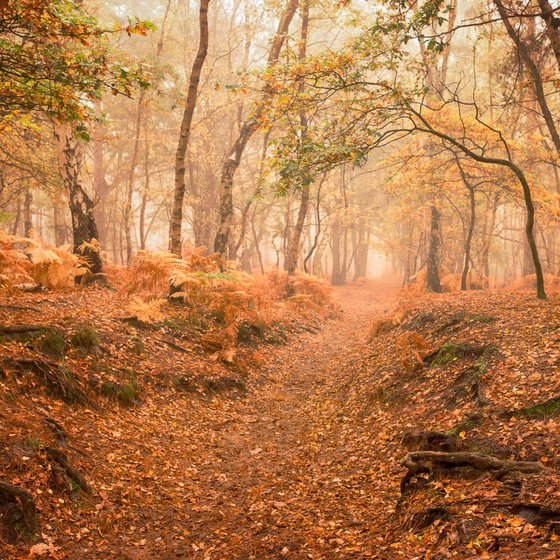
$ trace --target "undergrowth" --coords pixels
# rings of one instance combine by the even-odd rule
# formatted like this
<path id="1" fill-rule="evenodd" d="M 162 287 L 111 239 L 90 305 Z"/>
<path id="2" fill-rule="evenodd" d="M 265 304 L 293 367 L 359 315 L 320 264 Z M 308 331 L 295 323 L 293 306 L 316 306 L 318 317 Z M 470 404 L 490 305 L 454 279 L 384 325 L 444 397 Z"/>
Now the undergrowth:
<path id="1" fill-rule="evenodd" d="M 223 263 L 217 255 L 204 255 L 201 250 L 193 249 L 184 258 L 179 259 L 168 253 L 141 252 L 133 261 L 128 269 L 123 269 L 115 282 L 121 286 L 119 294 L 128 301 L 128 309 L 134 319 L 146 325 L 165 323 L 175 328 L 189 330 L 194 333 L 205 350 L 218 356 L 223 362 L 230 363 L 236 361 L 239 346 L 254 347 L 261 342 L 282 343 L 285 339 L 285 332 L 278 324 L 295 319 L 312 320 L 331 307 L 330 289 L 321 279 L 305 274 L 288 275 L 277 270 L 260 277 L 254 277 L 237 269 L 233 263 Z"/>
<path id="2" fill-rule="evenodd" d="M 18 237 L 0 231 L 0 291 L 10 292 L 17 286 L 24 284 L 38 284 L 53 290 L 73 287 L 76 277 L 83 276 L 87 269 L 84 262 L 78 257 L 71 253 L 70 247 L 55 248 L 39 240 L 30 238 Z"/>

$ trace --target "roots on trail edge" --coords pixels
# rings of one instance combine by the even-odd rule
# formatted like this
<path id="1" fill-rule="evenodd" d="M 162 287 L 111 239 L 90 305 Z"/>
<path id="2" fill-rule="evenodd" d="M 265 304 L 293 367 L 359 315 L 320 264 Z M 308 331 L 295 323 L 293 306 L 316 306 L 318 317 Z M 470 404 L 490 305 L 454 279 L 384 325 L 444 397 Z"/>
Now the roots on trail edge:
<path id="1" fill-rule="evenodd" d="M 315 319 L 266 332 L 268 343 L 257 325 L 242 327 L 242 343 L 256 355 L 243 366 L 206 353 L 209 342 L 192 335 L 202 326 L 180 322 L 132 326 L 121 309 L 115 308 L 112 316 L 100 315 L 94 331 L 55 316 L 45 296 L 27 295 L 4 306 L 11 311 L 2 340 L 0 389 L 1 463 L 0 503 L 3 558 L 27 558 L 32 551 L 60 559 L 140 559 L 181 557 L 206 559 L 421 558 L 430 550 L 431 558 L 555 558 L 560 550 L 560 482 L 556 450 L 560 445 L 560 381 L 553 325 L 560 324 L 560 307 L 554 299 L 544 304 L 521 294 L 479 293 L 427 297 L 413 302 L 390 299 L 377 285 L 337 289 L 334 298 L 343 311 L 335 320 Z M 67 308 L 95 307 L 108 296 L 100 287 L 61 297 Z M 368 330 L 368 323 L 381 317 L 384 326 Z"/>

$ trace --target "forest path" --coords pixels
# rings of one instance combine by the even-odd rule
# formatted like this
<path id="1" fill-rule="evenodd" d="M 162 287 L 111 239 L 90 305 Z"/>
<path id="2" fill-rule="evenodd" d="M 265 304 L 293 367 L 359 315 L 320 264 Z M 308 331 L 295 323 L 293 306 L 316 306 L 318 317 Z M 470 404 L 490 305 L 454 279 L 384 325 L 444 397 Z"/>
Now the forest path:
<path id="1" fill-rule="evenodd" d="M 395 290 L 379 283 L 361 287 L 343 287 L 335 290 L 335 301 L 343 309 L 339 319 L 327 322 L 321 332 L 304 336 L 275 352 L 265 371 L 265 380 L 246 399 L 235 401 L 236 414 L 227 417 L 208 434 L 211 442 L 210 453 L 195 465 L 196 494 L 188 520 L 185 540 L 168 548 L 165 557 L 221 559 L 338 559 L 375 557 L 374 551 L 366 543 L 369 530 L 361 511 L 372 516 L 370 494 L 346 479 L 337 454 L 345 452 L 337 447 L 337 418 L 342 415 L 343 396 L 339 394 L 341 382 L 348 375 L 347 364 L 353 353 L 362 351 L 372 316 L 390 304 Z"/>
<path id="2" fill-rule="evenodd" d="M 76 524 L 65 533 L 64 558 L 71 560 L 274 560 L 341 560 L 379 558 L 375 545 L 381 521 L 399 494 L 393 483 L 402 469 L 398 466 L 388 469 L 386 456 L 380 457 L 382 467 L 373 470 L 369 442 L 379 439 L 378 453 L 385 453 L 383 442 L 348 411 L 347 394 L 355 370 L 369 351 L 365 343 L 372 318 L 393 305 L 397 289 L 380 282 L 334 289 L 334 301 L 342 310 L 337 318 L 325 321 L 321 331 L 293 336 L 285 347 L 260 347 L 264 362 L 246 394 L 193 398 L 192 393 L 154 391 L 140 407 L 106 414 L 97 423 L 80 412 L 69 426 L 92 455 L 90 475 L 97 490 L 93 515 L 67 511 Z"/>

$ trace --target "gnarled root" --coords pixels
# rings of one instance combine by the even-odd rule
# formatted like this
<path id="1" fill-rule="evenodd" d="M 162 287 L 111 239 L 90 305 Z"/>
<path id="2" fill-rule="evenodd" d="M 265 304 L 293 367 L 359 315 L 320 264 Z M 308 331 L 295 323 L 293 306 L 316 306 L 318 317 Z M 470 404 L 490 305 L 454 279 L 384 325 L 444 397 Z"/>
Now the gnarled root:
<path id="1" fill-rule="evenodd" d="M 538 462 L 502 460 L 492 456 L 478 453 L 466 452 L 417 451 L 409 453 L 400 463 L 409 470 L 401 481 L 401 494 L 407 488 L 412 478 L 418 474 L 431 472 L 437 466 L 442 466 L 450 468 L 465 466 L 470 466 L 482 471 L 491 471 L 495 473 L 497 478 L 501 478 L 509 472 L 536 473 L 543 470 L 544 466 Z"/>

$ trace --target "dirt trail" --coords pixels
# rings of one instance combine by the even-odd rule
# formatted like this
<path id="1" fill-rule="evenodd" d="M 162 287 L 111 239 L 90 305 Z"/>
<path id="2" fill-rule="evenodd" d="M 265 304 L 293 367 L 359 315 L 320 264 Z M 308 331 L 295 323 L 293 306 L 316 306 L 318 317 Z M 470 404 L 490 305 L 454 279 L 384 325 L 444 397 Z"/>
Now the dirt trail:
<path id="1" fill-rule="evenodd" d="M 364 349 L 367 327 L 374 313 L 390 305 L 394 291 L 385 284 L 361 286 L 335 289 L 335 302 L 343 309 L 339 319 L 327 321 L 321 331 L 294 337 L 286 347 L 260 349 L 266 361 L 247 394 L 238 398 L 193 399 L 191 395 L 161 393 L 124 417 L 109 415 L 96 430 L 84 429 L 80 438 L 97 465 L 89 473 L 103 502 L 96 505 L 95 519 L 76 516 L 76 529 L 62 548 L 67 558 L 97 560 L 203 559 L 207 560 L 324 559 L 377 558 L 371 532 L 378 515 L 371 496 L 379 493 L 362 467 L 355 467 L 351 444 L 342 444 L 342 430 L 346 430 L 346 441 L 355 441 L 353 424 L 344 421 L 344 398 L 339 389 L 351 371 L 347 364 Z"/>
<path id="2" fill-rule="evenodd" d="M 350 542 L 341 535 L 340 516 L 353 508 L 347 501 L 355 492 L 335 488 L 342 480 L 328 472 L 328 463 L 322 445 L 329 431 L 331 442 L 336 433 L 330 425 L 335 419 L 324 413 L 325 404 L 334 401 L 331 388 L 345 373 L 344 364 L 353 349 L 363 345 L 368 325 L 375 310 L 388 304 L 392 293 L 386 286 L 342 288 L 335 291 L 336 302 L 343 310 L 339 320 L 328 322 L 322 331 L 279 350 L 267 366 L 267 380 L 245 400 L 238 402 L 238 416 L 228 419 L 213 432 L 213 458 L 199 472 L 199 484 L 206 494 L 196 505 L 200 515 L 190 518 L 190 552 L 176 546 L 174 553 L 179 557 L 264 559 L 269 558 L 373 558 L 373 551 Z M 348 514 L 347 529 L 360 533 L 363 529 L 363 520 Z"/>

